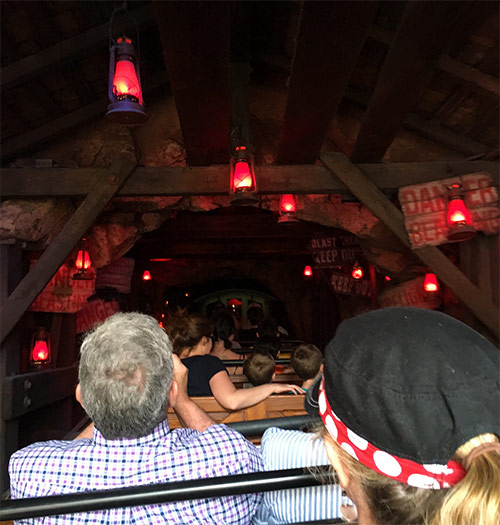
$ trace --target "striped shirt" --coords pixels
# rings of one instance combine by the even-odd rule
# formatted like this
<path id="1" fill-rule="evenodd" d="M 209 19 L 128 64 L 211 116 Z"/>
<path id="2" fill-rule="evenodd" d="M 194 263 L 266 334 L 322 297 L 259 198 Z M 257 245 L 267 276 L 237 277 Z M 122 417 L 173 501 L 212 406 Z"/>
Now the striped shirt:
<path id="1" fill-rule="evenodd" d="M 213 425 L 203 432 L 187 429 L 170 430 L 166 419 L 149 435 L 136 439 L 107 440 L 95 428 L 92 439 L 80 439 L 73 441 L 51 441 L 33 444 L 15 453 L 12 457 L 9 465 L 12 499 L 24 498 L 176 481 L 207 478 L 260 471 L 264 468 L 258 449 L 236 432 L 223 425 Z M 22 520 L 17 523 L 71 524 L 94 523 L 133 524 L 249 524 L 262 498 L 262 494 L 246 494 L 227 497 L 179 502 L 157 505 L 112 509 L 87 513 L 70 514 L 44 518 Z"/>
<path id="2" fill-rule="evenodd" d="M 289 523 L 331 519 L 340 517 L 339 505 L 351 503 L 349 499 L 342 496 L 342 488 L 337 484 L 282 490 L 265 493 L 260 507 L 252 522 L 253 525 L 273 525 Z M 276 428 L 270 428 L 264 434 L 262 439 L 261 450 L 266 470 L 276 470 L 329 464 L 329 462 L 323 442 L 312 434 L 297 431 L 283 430 Z"/>

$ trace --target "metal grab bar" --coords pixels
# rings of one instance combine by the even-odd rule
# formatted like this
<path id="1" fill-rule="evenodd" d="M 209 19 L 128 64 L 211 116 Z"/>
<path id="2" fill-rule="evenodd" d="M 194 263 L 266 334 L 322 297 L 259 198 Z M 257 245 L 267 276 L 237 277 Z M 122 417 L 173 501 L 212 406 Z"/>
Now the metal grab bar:
<path id="1" fill-rule="evenodd" d="M 233 495 L 314 486 L 329 482 L 337 482 L 336 476 L 329 466 L 314 467 L 314 475 L 306 468 L 300 468 L 227 476 L 205 479 L 137 486 L 115 489 L 82 492 L 69 494 L 3 501 L 0 510 L 0 521 L 13 520 L 101 510 L 121 507 L 142 506 L 197 499 L 216 498 Z"/>
<path id="2" fill-rule="evenodd" d="M 241 359 L 237 360 L 222 360 L 222 363 L 226 366 L 243 366 L 245 360 Z M 290 358 L 284 358 L 282 359 L 275 359 L 275 364 L 278 365 L 283 365 L 292 363 Z"/>
<path id="3" fill-rule="evenodd" d="M 237 431 L 247 437 L 261 436 L 267 428 L 274 427 L 287 430 L 296 430 L 304 428 L 312 428 L 318 425 L 321 421 L 320 416 L 314 417 L 307 415 L 301 415 L 299 416 L 293 416 L 273 418 L 257 420 L 250 420 L 231 423 L 226 423 L 227 426 Z"/>

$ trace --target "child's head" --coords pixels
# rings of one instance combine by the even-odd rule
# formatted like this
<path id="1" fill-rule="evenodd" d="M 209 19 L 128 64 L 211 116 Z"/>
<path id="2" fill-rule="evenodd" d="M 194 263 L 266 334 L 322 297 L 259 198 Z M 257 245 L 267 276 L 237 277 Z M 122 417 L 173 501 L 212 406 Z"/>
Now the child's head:
<path id="1" fill-rule="evenodd" d="M 256 305 L 253 305 L 248 308 L 247 312 L 247 316 L 248 320 L 250 323 L 250 325 L 256 327 L 262 319 L 264 316 L 263 311 L 261 307 Z"/>
<path id="2" fill-rule="evenodd" d="M 275 370 L 275 362 L 270 353 L 255 353 L 245 360 L 243 367 L 243 371 L 246 376 L 252 385 L 256 386 L 272 382 Z"/>
<path id="3" fill-rule="evenodd" d="M 304 381 L 315 377 L 319 373 L 323 358 L 321 351 L 313 344 L 300 344 L 295 350 L 291 358 L 291 364 L 297 375 Z"/>
<path id="4" fill-rule="evenodd" d="M 267 336 L 257 338 L 254 344 L 254 353 L 264 353 L 262 354 L 269 353 L 275 360 L 278 356 L 279 352 L 279 341 L 277 337 Z"/>

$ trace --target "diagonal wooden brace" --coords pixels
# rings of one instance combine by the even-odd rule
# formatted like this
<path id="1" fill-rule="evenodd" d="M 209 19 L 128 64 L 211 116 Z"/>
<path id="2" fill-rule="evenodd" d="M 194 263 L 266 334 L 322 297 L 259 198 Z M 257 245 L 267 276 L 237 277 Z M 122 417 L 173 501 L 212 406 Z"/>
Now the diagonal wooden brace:
<path id="1" fill-rule="evenodd" d="M 389 228 L 405 246 L 411 248 L 404 224 L 403 214 L 379 189 L 364 173 L 344 156 L 336 155 L 332 157 L 328 152 L 320 155 L 322 163 L 349 188 L 350 192 Z M 437 247 L 426 247 L 413 250 L 414 254 L 418 256 L 454 293 L 495 336 L 499 338 L 500 313 L 498 307 L 476 286 Z"/>
<path id="2" fill-rule="evenodd" d="M 92 187 L 86 197 L 66 224 L 8 298 L 0 311 L 0 342 L 3 342 L 35 299 L 54 275 L 81 238 L 103 210 L 107 204 L 135 169 L 137 165 L 127 162 L 120 162 L 111 166 L 105 178 L 98 179 Z"/>

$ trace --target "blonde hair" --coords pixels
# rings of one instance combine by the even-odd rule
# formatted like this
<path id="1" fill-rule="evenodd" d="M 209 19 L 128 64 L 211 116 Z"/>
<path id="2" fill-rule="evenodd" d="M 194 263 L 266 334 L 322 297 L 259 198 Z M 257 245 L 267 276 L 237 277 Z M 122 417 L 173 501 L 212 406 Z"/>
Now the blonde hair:
<path id="1" fill-rule="evenodd" d="M 473 459 L 464 479 L 451 488 L 436 490 L 419 488 L 404 484 L 373 471 L 356 460 L 338 445 L 325 429 L 323 435 L 336 449 L 337 455 L 351 477 L 359 482 L 369 508 L 376 522 L 385 525 L 459 525 L 497 525 L 500 512 L 500 452 L 491 450 Z M 481 444 L 500 441 L 495 434 L 483 434 L 468 441 L 457 450 L 453 458 L 461 463 L 472 449 Z"/>

